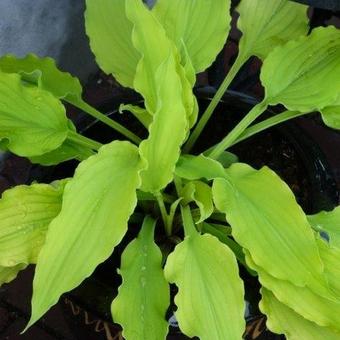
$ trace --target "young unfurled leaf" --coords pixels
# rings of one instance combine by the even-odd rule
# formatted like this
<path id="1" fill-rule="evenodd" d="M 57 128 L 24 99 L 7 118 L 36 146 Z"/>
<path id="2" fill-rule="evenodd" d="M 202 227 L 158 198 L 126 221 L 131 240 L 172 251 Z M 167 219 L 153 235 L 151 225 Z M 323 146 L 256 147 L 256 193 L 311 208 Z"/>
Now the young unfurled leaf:
<path id="1" fill-rule="evenodd" d="M 21 264 L 26 264 L 35 263 L 39 252 L 45 240 L 45 236 L 49 223 L 57 216 L 60 211 L 64 186 L 66 182 L 62 181 L 52 185 L 42 184 L 34 184 L 30 186 L 23 185 L 15 187 L 4 192 L 0 200 L 0 266 L 11 267 Z"/>
<path id="2" fill-rule="evenodd" d="M 175 171 L 176 175 L 182 178 L 190 180 L 194 180 L 204 178 L 208 180 L 214 179 L 219 177 L 224 178 L 225 176 L 225 171 L 223 167 L 220 163 L 202 154 L 198 156 L 188 155 L 184 155 L 180 157 L 176 165 Z"/>
<path id="3" fill-rule="evenodd" d="M 0 286 L 6 283 L 8 283 L 15 279 L 20 271 L 26 268 L 27 266 L 27 264 L 18 264 L 18 265 L 11 267 L 6 267 L 0 266 Z"/>
<path id="4" fill-rule="evenodd" d="M 16 73 L 20 74 L 22 79 L 27 82 L 38 86 L 42 89 L 52 93 L 55 97 L 60 99 L 81 98 L 82 91 L 82 87 L 78 79 L 70 75 L 69 73 L 60 71 L 57 67 L 54 59 L 48 57 L 40 58 L 33 54 L 29 54 L 23 58 L 18 58 L 13 55 L 6 55 L 0 58 L 0 70 L 5 73 Z"/>
<path id="5" fill-rule="evenodd" d="M 126 14 L 128 18 L 134 26 L 132 37 L 133 44 L 140 56 L 134 81 L 134 88 L 145 98 L 145 107 L 150 114 L 155 114 L 159 105 L 158 91 L 159 87 L 157 83 L 156 75 L 159 71 L 160 66 L 169 58 L 169 55 L 177 53 L 174 44 L 168 38 L 163 28 L 150 10 L 145 6 L 141 0 L 125 0 L 126 4 Z"/>
<path id="6" fill-rule="evenodd" d="M 299 287 L 294 285 L 288 281 L 276 279 L 267 272 L 255 264 L 248 251 L 244 249 L 247 265 L 258 273 L 259 280 L 262 285 L 273 293 L 280 302 L 292 309 L 303 317 L 323 327 L 329 327 L 337 331 L 340 331 L 339 322 L 340 304 L 340 300 L 334 299 L 328 299 L 321 296 L 318 291 L 313 291 L 307 287 Z"/>
<path id="7" fill-rule="evenodd" d="M 330 212 L 322 211 L 317 214 L 308 216 L 308 220 L 311 225 L 317 230 L 326 232 L 328 235 L 330 244 L 339 248 L 340 248 L 340 205 Z"/>
<path id="8" fill-rule="evenodd" d="M 173 178 L 175 166 L 180 154 L 180 147 L 185 138 L 188 123 L 184 106 L 182 100 L 180 80 L 176 72 L 174 56 L 170 56 L 168 60 L 160 67 L 157 74 L 159 90 L 159 107 L 150 126 L 148 139 L 144 141 L 140 144 L 140 153 L 143 159 L 145 159 L 148 165 L 147 169 L 141 173 L 142 179 L 142 190 L 150 192 L 156 192 L 165 187 Z"/>
<path id="9" fill-rule="evenodd" d="M 46 238 L 46 242 L 39 255 L 35 274 L 30 325 L 42 316 L 52 305 L 56 303 L 61 294 L 75 287 L 94 271 L 96 266 L 107 258 L 112 252 L 114 248 L 121 240 L 127 229 L 127 222 L 136 205 L 136 190 L 140 184 L 139 172 L 142 166 L 137 148 L 128 142 L 120 142 L 116 141 L 102 147 L 97 154 L 82 162 L 76 170 L 74 178 L 66 185 L 61 212 L 51 223 Z"/>
<path id="10" fill-rule="evenodd" d="M 252 56 L 256 56 L 263 59 L 277 46 L 294 39 L 302 35 L 306 35 L 308 31 L 308 27 L 307 6 L 295 3 L 288 0 L 242 0 L 236 10 L 240 15 L 237 25 L 240 30 L 243 34 L 240 40 L 239 45 L 240 54 L 246 59 Z"/>
<path id="11" fill-rule="evenodd" d="M 128 19 L 126 15 L 126 0 L 86 0 L 85 24 L 87 34 L 90 40 L 90 46 L 96 57 L 96 60 L 100 67 L 108 74 L 113 74 L 116 79 L 124 86 L 133 88 L 133 83 L 136 71 L 137 64 L 141 56 L 134 47 L 131 40 L 133 25 Z"/>
<path id="12" fill-rule="evenodd" d="M 143 56 L 138 65 L 134 86 L 144 97 L 147 111 L 154 115 L 152 123 L 149 127 L 149 138 L 140 144 L 140 155 L 148 164 L 146 170 L 142 172 L 142 191 L 156 192 L 163 188 L 172 180 L 174 169 L 180 153 L 180 147 L 185 139 L 188 128 L 187 112 L 183 102 L 182 80 L 177 71 L 180 66 L 175 48 L 166 36 L 164 30 L 154 16 L 140 0 L 127 0 L 127 17 L 135 24 L 133 34 L 133 42 L 137 50 L 141 52 Z"/>
<path id="13" fill-rule="evenodd" d="M 168 324 L 165 318 L 166 311 L 170 302 L 170 291 L 169 286 L 164 277 L 162 266 L 162 255 L 160 250 L 154 242 L 153 238 L 154 234 L 155 222 L 152 218 L 146 217 L 139 236 L 129 244 L 122 254 L 120 273 L 123 279 L 123 282 L 119 289 L 118 295 L 113 301 L 111 309 L 113 320 L 119 323 L 123 328 L 123 336 L 128 340 L 158 340 L 165 339 L 168 328 Z"/>
<path id="14" fill-rule="evenodd" d="M 211 187 L 207 184 L 203 182 L 199 181 L 191 181 L 186 184 L 182 190 L 181 195 L 183 198 L 183 205 L 187 204 L 192 201 L 196 203 L 200 210 L 200 219 L 195 223 L 200 223 L 209 218 L 214 210 L 212 195 Z"/>
<path id="15" fill-rule="evenodd" d="M 168 258 L 165 269 L 165 276 L 168 281 L 177 285 L 179 290 L 175 298 L 175 302 L 178 308 L 175 314 L 183 333 L 190 337 L 198 336 L 201 340 L 222 339 L 242 339 L 242 335 L 245 329 L 244 312 L 245 308 L 243 283 L 239 277 L 237 263 L 234 255 L 230 249 L 213 236 L 206 234 L 201 236 L 197 233 L 189 236 L 181 243 L 177 245 L 174 251 Z"/>
<path id="16" fill-rule="evenodd" d="M 177 64 L 177 71 L 180 77 L 182 85 L 182 93 L 184 106 L 185 106 L 190 128 L 194 126 L 196 122 L 198 114 L 199 109 L 197 100 L 193 93 L 193 88 L 196 82 L 195 70 L 185 48 L 184 48 L 186 55 L 185 61 L 182 60 L 181 64 Z"/>
<path id="17" fill-rule="evenodd" d="M 261 288 L 262 299 L 260 303 L 260 309 L 267 317 L 267 327 L 273 332 L 280 334 L 284 334 L 288 340 L 315 340 L 319 339 L 336 340 L 340 339 L 340 333 L 336 332 L 330 328 L 320 326 L 304 318 L 295 312 L 290 308 L 281 303 L 269 290 Z"/>
<path id="18" fill-rule="evenodd" d="M 229 14 L 230 8 L 230 0 L 215 0 L 211 1 L 201 0 L 170 0 L 158 0 L 154 6 L 153 11 L 164 27 L 168 35 L 175 43 L 182 56 L 183 61 L 185 58 L 184 44 L 188 54 L 195 69 L 196 73 L 203 71 L 212 64 L 218 54 L 225 44 L 229 32 L 231 19 Z"/>
<path id="19" fill-rule="evenodd" d="M 287 185 L 272 171 L 267 166 L 258 171 L 245 164 L 235 163 L 226 172 L 226 179 L 215 179 L 213 186 L 213 196 L 216 207 L 222 212 L 226 213 L 227 220 L 232 227 L 232 233 L 234 238 L 241 246 L 249 251 L 255 263 L 276 278 L 288 281 L 298 286 L 308 286 L 319 290 L 324 289 L 323 294 L 328 294 L 327 286 L 323 273 L 323 267 L 314 237 L 305 215 L 297 203 L 293 194 Z"/>
<path id="20" fill-rule="evenodd" d="M 290 110 L 295 111 L 306 112 L 319 111 L 326 107 L 333 105 L 339 94 L 340 90 L 340 31 L 334 27 L 330 26 L 326 28 L 322 27 L 313 30 L 309 36 L 300 38 L 278 47 L 268 55 L 264 62 L 261 73 L 261 81 L 265 88 L 266 96 L 265 102 L 270 105 L 275 105 L 280 103 Z"/>
<path id="21" fill-rule="evenodd" d="M 6 148 L 20 156 L 36 156 L 53 150 L 59 147 L 67 137 L 68 129 L 68 121 L 65 114 L 65 109 L 58 99 L 45 90 L 35 87 L 28 87 L 23 84 L 19 75 L 0 72 L 0 139 L 7 139 Z"/>

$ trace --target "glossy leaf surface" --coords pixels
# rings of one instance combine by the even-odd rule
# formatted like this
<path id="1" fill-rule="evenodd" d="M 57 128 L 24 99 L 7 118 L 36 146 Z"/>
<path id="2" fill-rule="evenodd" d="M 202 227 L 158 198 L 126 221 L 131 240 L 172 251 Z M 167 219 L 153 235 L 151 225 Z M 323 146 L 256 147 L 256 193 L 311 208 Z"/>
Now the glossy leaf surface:
<path id="1" fill-rule="evenodd" d="M 21 264 L 26 264 L 35 263 L 39 252 L 44 242 L 49 223 L 57 216 L 61 208 L 63 189 L 65 182 L 57 182 L 53 185 L 41 184 L 34 184 L 30 186 L 22 185 L 15 187 L 4 192 L 0 200 L 0 266 L 11 267 Z"/>
<path id="2" fill-rule="evenodd" d="M 178 49 L 182 55 L 182 61 L 187 53 L 197 74 L 203 71 L 212 64 L 218 54 L 225 44 L 229 32 L 231 19 L 229 14 L 230 8 L 230 0 L 216 0 L 212 1 L 200 0 L 188 0 L 184 1 L 180 0 L 158 0 L 154 6 L 153 11 L 166 30 L 168 36 L 175 42 Z M 184 45 L 187 51 L 184 51 Z"/>
<path id="3" fill-rule="evenodd" d="M 128 340 L 156 340 L 165 339 L 168 329 L 168 324 L 165 318 L 166 311 L 170 302 L 170 291 L 169 286 L 164 277 L 162 266 L 162 254 L 159 248 L 154 242 L 154 237 L 155 221 L 148 216 L 145 220 L 138 238 L 132 241 L 123 252 L 121 261 L 120 275 L 122 276 L 123 282 L 119 289 L 118 296 L 114 299 L 111 309 L 114 321 L 119 323 L 123 328 L 123 336 Z"/>
<path id="4" fill-rule="evenodd" d="M 329 237 L 330 244 L 340 248 L 340 208 L 339 206 L 330 212 L 322 211 L 317 214 L 308 216 L 308 220 L 311 225 L 316 229 L 320 231 L 323 231 L 327 233 Z"/>
<path id="5" fill-rule="evenodd" d="M 262 298 L 260 305 L 261 311 L 266 314 L 267 318 L 268 318 L 267 323 L 268 328 L 272 331 L 279 334 L 284 334 L 288 340 L 314 340 L 318 339 L 337 340 L 340 338 L 340 334 L 326 327 L 322 327 L 304 318 L 288 307 L 278 301 L 274 295 L 269 291 L 265 289 L 261 289 Z"/>
<path id="6" fill-rule="evenodd" d="M 302 35 L 306 35 L 308 31 L 308 27 L 307 6 L 296 3 L 286 0 L 242 0 L 236 10 L 240 15 L 237 25 L 240 30 L 243 34 L 240 40 L 239 45 L 240 53 L 246 57 L 246 59 L 253 55 L 263 59 L 277 46 L 294 39 Z"/>
<path id="7" fill-rule="evenodd" d="M 48 92 L 38 88 L 25 86 L 22 82 L 19 75 L 15 74 L 8 74 L 0 72 L 0 139 L 5 140 L 5 144 L 8 149 L 17 155 L 26 157 L 40 155 L 55 149 L 59 147 L 66 138 L 68 130 L 68 121 L 65 114 L 65 109 L 58 99 Z"/>
<path id="8" fill-rule="evenodd" d="M 226 213 L 226 217 L 232 228 L 233 237 L 241 246 L 249 251 L 255 263 L 276 278 L 288 281 L 298 286 L 313 286 L 321 289 L 326 283 L 323 277 L 323 268 L 313 233 L 303 212 L 290 189 L 273 171 L 266 167 L 258 171 L 245 164 L 235 162 L 226 172 L 226 179 L 215 179 L 213 186 L 213 194 L 216 207 L 222 212 Z"/>
<path id="9" fill-rule="evenodd" d="M 113 74 L 116 79 L 124 86 L 133 88 L 133 81 L 135 76 L 137 64 L 140 58 L 139 54 L 132 44 L 132 35 L 133 25 L 128 19 L 126 15 L 126 1 L 122 0 L 86 0 L 85 24 L 87 35 L 89 36 L 91 48 L 95 55 L 98 65 L 108 74 Z"/>
<path id="10" fill-rule="evenodd" d="M 120 142 L 116 141 L 102 147 L 97 154 L 82 162 L 76 170 L 75 175 L 66 186 L 61 211 L 51 224 L 46 238 L 46 242 L 39 255 L 34 282 L 32 305 L 32 314 L 29 326 L 42 316 L 51 306 L 57 302 L 61 294 L 77 286 L 87 277 L 91 274 L 98 264 L 104 261 L 112 252 L 115 246 L 119 244 L 127 229 L 127 222 L 136 205 L 136 190 L 140 184 L 139 172 L 142 167 L 137 148 L 128 142 Z"/>
<path id="11" fill-rule="evenodd" d="M 291 41 L 282 46 L 277 47 L 264 61 L 261 72 L 261 81 L 265 88 L 266 96 L 265 102 L 270 105 L 283 104 L 288 109 L 294 111 L 306 112 L 319 111 L 328 106 L 332 105 L 335 101 L 340 91 L 340 65 L 339 61 L 340 57 L 340 31 L 332 26 L 326 28 L 322 27 L 313 30 L 309 36 L 305 37 L 301 37 L 295 41 Z"/>
<path id="12" fill-rule="evenodd" d="M 184 334 L 190 337 L 197 336 L 202 340 L 209 340 L 242 339 L 242 335 L 245 329 L 244 312 L 245 307 L 243 297 L 244 293 L 243 284 L 238 275 L 237 263 L 234 255 L 228 247 L 219 242 L 217 238 L 207 234 L 203 235 L 196 233 L 188 237 L 176 247 L 173 253 L 169 255 L 165 269 L 165 275 L 168 281 L 177 285 L 179 290 L 175 298 L 175 302 L 178 308 L 176 315 L 180 328 Z"/>

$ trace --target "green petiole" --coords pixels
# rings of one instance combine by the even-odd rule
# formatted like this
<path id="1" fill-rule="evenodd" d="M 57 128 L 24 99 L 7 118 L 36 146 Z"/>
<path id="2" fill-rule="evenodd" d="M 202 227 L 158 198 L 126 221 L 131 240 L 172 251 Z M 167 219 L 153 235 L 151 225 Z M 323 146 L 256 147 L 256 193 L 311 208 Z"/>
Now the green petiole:
<path id="1" fill-rule="evenodd" d="M 100 121 L 109 126 L 136 144 L 139 145 L 141 141 L 141 138 L 140 138 L 122 125 L 110 118 L 83 101 L 77 101 L 73 102 L 71 101 L 70 103 Z"/>
<path id="2" fill-rule="evenodd" d="M 209 105 L 201 117 L 199 121 L 190 136 L 182 151 L 185 153 L 189 153 L 199 137 L 207 123 L 211 117 L 218 104 L 228 88 L 231 83 L 241 68 L 248 59 L 248 56 L 240 53 L 226 76 L 223 82 L 215 94 Z"/>
<path id="3" fill-rule="evenodd" d="M 284 122 L 303 115 L 307 114 L 309 112 L 300 113 L 302 112 L 294 111 L 285 111 L 281 113 L 269 118 L 246 129 L 230 146 L 234 145 L 252 136 L 269 128 Z"/>
<path id="4" fill-rule="evenodd" d="M 166 234 L 169 236 L 171 235 L 171 231 L 172 227 L 173 226 L 169 225 L 169 220 L 168 215 L 164 201 L 162 194 L 160 192 L 155 194 L 156 199 L 160 210 Z"/>
<path id="5" fill-rule="evenodd" d="M 84 147 L 88 148 L 92 150 L 98 150 L 102 145 L 102 144 L 98 142 L 79 134 L 78 133 L 73 131 L 69 131 L 68 134 L 67 139 L 76 143 Z"/>
<path id="6" fill-rule="evenodd" d="M 234 143 L 237 139 L 250 125 L 252 123 L 266 110 L 268 105 L 265 100 L 256 105 L 252 109 L 236 126 L 221 142 L 217 144 L 209 154 L 210 158 L 216 159 L 228 148 Z"/>
<path id="7" fill-rule="evenodd" d="M 187 205 L 185 206 L 181 206 L 181 212 L 185 236 L 192 236 L 196 234 L 197 234 L 197 230 L 194 224 L 194 222 L 191 213 L 190 207 Z"/>

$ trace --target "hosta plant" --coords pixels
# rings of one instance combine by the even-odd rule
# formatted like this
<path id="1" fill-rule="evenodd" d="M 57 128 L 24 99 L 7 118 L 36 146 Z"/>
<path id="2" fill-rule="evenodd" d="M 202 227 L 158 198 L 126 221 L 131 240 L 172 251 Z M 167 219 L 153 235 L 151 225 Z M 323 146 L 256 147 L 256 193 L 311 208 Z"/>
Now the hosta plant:
<path id="1" fill-rule="evenodd" d="M 210 66 L 225 43 L 230 29 L 230 0 L 158 0 L 151 10 L 140 0 L 86 0 L 85 21 L 91 47 L 101 68 L 124 86 L 134 89 L 144 98 L 144 106 L 122 103 L 121 111 L 139 121 L 149 133 L 144 140 L 123 126 L 99 112 L 84 101 L 80 82 L 69 74 L 59 71 L 52 60 L 31 55 L 21 59 L 9 54 L 0 59 L 0 126 L 1 148 L 43 165 L 52 165 L 71 159 L 80 160 L 73 177 L 48 184 L 35 183 L 6 190 L 0 201 L 0 284 L 7 283 L 29 264 L 36 264 L 33 287 L 32 312 L 28 327 L 35 323 L 65 293 L 76 287 L 110 256 L 130 227 L 140 233 L 122 252 L 120 273 L 122 282 L 111 309 L 113 320 L 122 326 L 124 338 L 132 340 L 157 340 L 166 338 L 168 326 L 165 316 L 170 303 L 169 283 L 177 285 L 175 314 L 182 332 L 188 336 L 211 340 L 241 339 L 245 330 L 244 284 L 239 275 L 239 265 L 257 276 L 262 286 L 260 308 L 268 319 L 267 325 L 273 332 L 285 334 L 288 339 L 340 339 L 340 209 L 307 217 L 288 186 L 267 166 L 259 170 L 238 162 L 236 157 L 228 152 L 228 148 L 258 132 L 289 119 L 317 111 L 329 127 L 340 129 L 340 31 L 333 27 L 315 29 L 308 34 L 307 7 L 285 0 L 242 0 L 236 9 L 239 14 L 238 27 L 242 33 L 237 60 L 205 112 L 199 115 L 197 101 L 193 93 L 196 75 Z M 191 151 L 220 99 L 239 70 L 252 55 L 262 59 L 261 80 L 266 94 L 217 145 L 206 142 L 206 151 L 195 155 Z M 65 103 L 71 104 L 107 124 L 126 137 L 127 141 L 114 141 L 105 145 L 80 135 L 65 114 Z M 261 118 L 268 106 L 283 105 L 287 110 L 268 118 Z M 173 241 L 170 254 L 159 240 Z"/>

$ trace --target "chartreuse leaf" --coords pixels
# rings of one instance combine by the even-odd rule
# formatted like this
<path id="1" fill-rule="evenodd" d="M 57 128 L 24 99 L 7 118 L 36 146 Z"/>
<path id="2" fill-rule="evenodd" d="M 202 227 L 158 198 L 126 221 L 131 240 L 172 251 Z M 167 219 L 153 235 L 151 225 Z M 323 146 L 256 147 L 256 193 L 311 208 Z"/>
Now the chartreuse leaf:
<path id="1" fill-rule="evenodd" d="M 166 62 L 162 64 L 157 73 L 156 78 L 158 78 L 159 94 L 160 99 L 158 111 L 155 113 L 153 121 L 149 128 L 149 137 L 140 144 L 140 151 L 141 157 L 145 159 L 148 164 L 147 169 L 141 173 L 142 179 L 142 190 L 149 192 L 156 192 L 165 187 L 173 178 L 175 166 L 180 154 L 180 147 L 185 138 L 187 126 L 187 121 L 185 109 L 182 101 L 180 80 L 176 72 L 174 56 L 170 55 Z"/>
<path id="2" fill-rule="evenodd" d="M 7 283 L 14 279 L 20 270 L 26 268 L 28 264 L 36 263 L 38 254 L 44 242 L 47 229 L 50 222 L 59 212 L 61 208 L 63 189 L 66 181 L 56 181 L 52 185 L 42 184 L 34 184 L 30 186 L 23 185 L 15 187 L 4 192 L 0 201 L 0 285 Z"/>
<path id="3" fill-rule="evenodd" d="M 340 130 L 340 95 L 335 102 L 330 106 L 326 107 L 321 110 L 321 115 L 323 120 L 326 125 L 332 128 Z"/>
<path id="4" fill-rule="evenodd" d="M 75 97 L 81 99 L 82 87 L 78 79 L 70 75 L 69 73 L 60 71 L 57 67 L 54 59 L 48 57 L 40 58 L 33 54 L 29 54 L 23 58 L 18 58 L 13 55 L 6 55 L 0 58 L 0 70 L 5 73 L 19 73 L 24 81 L 36 85 L 45 90 L 52 93 L 56 97 L 60 99 L 66 99 Z"/>
<path id="5" fill-rule="evenodd" d="M 18 264 L 18 265 L 11 267 L 6 267 L 0 266 L 0 286 L 6 283 L 8 283 L 15 279 L 20 271 L 26 268 L 27 266 L 27 264 Z"/>
<path id="6" fill-rule="evenodd" d="M 330 288 L 340 300 L 340 265 L 339 267 L 340 259 L 340 248 L 332 246 L 327 243 L 323 240 L 317 237 L 317 243 L 322 261 L 324 265 L 326 277 L 329 283 Z"/>
<path id="7" fill-rule="evenodd" d="M 58 148 L 42 155 L 29 157 L 29 160 L 34 164 L 40 164 L 44 166 L 50 166 L 58 164 L 62 162 L 67 161 L 72 159 L 76 159 L 80 161 L 84 160 L 90 156 L 94 154 L 94 153 L 90 148 L 86 148 L 81 145 L 70 139 L 66 139 Z M 77 132 L 75 126 L 70 119 L 68 122 L 69 127 L 69 131 Z"/>
<path id="8" fill-rule="evenodd" d="M 149 137 L 140 144 L 140 155 L 148 164 L 146 170 L 142 172 L 142 191 L 156 192 L 163 188 L 172 180 L 174 169 L 180 153 L 180 148 L 185 138 L 188 127 L 187 112 L 183 103 L 182 80 L 177 71 L 180 66 L 175 48 L 166 36 L 164 30 L 152 13 L 140 0 L 126 0 L 127 17 L 134 23 L 133 42 L 137 50 L 141 52 L 143 56 L 138 65 L 134 85 L 135 89 L 141 93 L 145 100 L 146 109 L 154 115 L 152 123 L 149 127 Z"/>
<path id="9" fill-rule="evenodd" d="M 170 302 L 170 293 L 169 286 L 164 277 L 162 266 L 162 253 L 154 241 L 155 220 L 150 217 L 146 217 L 138 237 L 129 244 L 122 254 L 120 273 L 123 279 L 123 282 L 118 291 L 118 295 L 113 301 L 111 309 L 113 320 L 119 323 L 123 328 L 123 335 L 126 340 L 158 340 L 165 339 L 168 331 L 168 324 L 165 319 L 165 315 Z"/>
<path id="10" fill-rule="evenodd" d="M 164 29 L 152 13 L 141 0 L 125 0 L 126 4 L 126 14 L 128 18 L 134 26 L 132 34 L 132 39 L 133 45 L 140 55 L 136 73 L 133 84 L 134 89 L 138 91 L 144 98 L 147 111 L 151 114 L 155 114 L 159 107 L 159 87 L 158 83 L 160 75 L 159 68 L 169 57 L 169 55 L 176 52 L 175 46 L 167 37 Z"/>
<path id="11" fill-rule="evenodd" d="M 177 285 L 179 290 L 175 298 L 175 302 L 178 308 L 176 315 L 181 331 L 190 338 L 196 336 L 203 340 L 209 340 L 242 339 L 242 335 L 245 329 L 244 312 L 245 308 L 243 283 L 238 275 L 238 266 L 233 252 L 216 238 L 208 234 L 200 235 L 195 231 L 175 248 L 174 252 L 169 255 L 165 268 L 165 276 L 168 281 Z"/>
<path id="12" fill-rule="evenodd" d="M 46 242 L 39 255 L 33 287 L 32 314 L 29 324 L 30 326 L 45 313 L 52 305 L 56 303 L 61 294 L 77 286 L 80 282 L 91 274 L 97 265 L 105 260 L 112 252 L 114 248 L 121 240 L 127 229 L 127 222 L 136 205 L 136 190 L 140 185 L 139 172 L 142 166 L 137 148 L 128 142 L 115 141 L 102 147 L 96 155 L 89 158 L 81 163 L 76 170 L 74 178 L 66 185 L 61 212 L 51 223 L 46 238 Z"/>
<path id="13" fill-rule="evenodd" d="M 200 0 L 174 0 L 170 1 L 166 0 L 158 0 L 154 6 L 153 11 L 164 27 L 169 37 L 175 42 L 178 49 L 182 55 L 182 60 L 185 59 L 184 43 L 196 73 L 203 71 L 212 64 L 220 50 L 222 49 L 226 41 L 229 32 L 231 19 L 230 14 L 230 0 L 216 0 L 212 1 Z"/>
<path id="14" fill-rule="evenodd" d="M 59 147 L 67 137 L 68 129 L 68 121 L 65 114 L 65 109 L 58 99 L 45 90 L 35 87 L 28 87 L 23 84 L 18 74 L 9 74 L 0 72 L 0 139 L 7 140 L 6 146 L 9 150 L 18 155 L 26 157 L 40 155 L 55 149 Z"/>
<path id="15" fill-rule="evenodd" d="M 78 144 L 71 140 L 65 140 L 62 145 L 58 148 L 45 154 L 38 156 L 34 156 L 29 158 L 32 163 L 36 164 L 40 164 L 44 166 L 50 166 L 58 164 L 62 162 L 67 161 L 72 159 L 76 159 L 80 161 L 84 160 L 90 156 L 94 154 L 90 149 L 86 149 Z"/>
<path id="16" fill-rule="evenodd" d="M 220 177 L 225 177 L 225 171 L 222 165 L 217 161 L 205 156 L 202 154 L 198 156 L 188 155 L 182 155 L 177 162 L 175 171 L 176 175 L 182 178 L 190 180 L 194 180 L 202 178 L 205 178 L 209 180 Z"/>
<path id="17" fill-rule="evenodd" d="M 195 202 L 199 208 L 200 212 L 200 219 L 195 223 L 200 223 L 209 218 L 214 210 L 212 194 L 211 187 L 207 184 L 203 182 L 199 181 L 191 181 L 186 184 L 183 188 L 181 194 L 183 198 L 183 204 L 187 204 L 191 202 Z"/>
<path id="18" fill-rule="evenodd" d="M 265 103 L 271 105 L 275 105 L 280 103 L 290 110 L 303 112 L 318 111 L 334 103 L 340 91 L 340 65 L 339 61 L 340 57 L 340 31 L 332 26 L 314 29 L 310 35 L 306 37 L 301 37 L 295 41 L 291 41 L 282 46 L 277 47 L 265 60 L 261 72 L 261 81 L 265 88 Z M 323 83 L 323 87 L 318 85 Z"/>
<path id="19" fill-rule="evenodd" d="M 229 237 L 231 235 L 230 228 L 229 226 L 229 228 L 223 225 L 218 225 L 204 222 L 201 229 L 202 233 L 207 233 L 212 235 L 216 237 L 223 243 L 227 245 L 234 253 L 238 261 L 244 265 L 246 267 L 247 267 L 242 249 L 236 242 Z M 251 272 L 252 275 L 255 275 L 255 272 Z"/>
<path id="20" fill-rule="evenodd" d="M 308 27 L 307 6 L 299 4 L 286 0 L 273 0 L 269 1 L 257 0 L 242 0 L 236 10 L 240 15 L 237 24 L 238 27 L 243 34 L 240 40 L 239 45 L 240 54 L 247 59 L 251 56 L 256 56 L 263 59 L 277 46 L 294 39 L 302 35 L 306 35 L 308 31 Z"/>
<path id="21" fill-rule="evenodd" d="M 260 309 L 267 317 L 267 327 L 272 331 L 279 334 L 284 334 L 288 340 L 314 340 L 318 339 L 337 340 L 340 338 L 340 333 L 336 332 L 330 328 L 318 326 L 318 325 L 304 318 L 295 312 L 290 308 L 281 303 L 271 292 L 263 288 L 261 289 L 262 299 L 260 302 Z"/>
<path id="22" fill-rule="evenodd" d="M 71 76 L 68 72 L 63 72 L 58 69 L 54 60 L 48 57 L 44 58 L 40 58 L 33 54 L 29 54 L 23 58 L 18 58 L 13 55 L 6 55 L 0 58 L 0 70 L 5 73 L 16 73 L 20 75 L 22 80 L 28 84 L 38 86 L 39 88 L 51 93 L 56 98 L 65 100 L 76 105 L 83 102 L 82 97 L 82 88 L 78 78 Z M 34 156 L 29 159 L 34 163 L 38 163 L 44 165 L 52 165 L 60 163 L 67 160 L 75 158 L 81 160 L 85 159 L 92 154 L 91 150 L 83 147 L 70 140 L 64 140 L 64 142 L 57 148 L 42 155 Z M 70 131 L 76 131 L 75 127 L 69 119 L 68 124 Z"/>
<path id="23" fill-rule="evenodd" d="M 308 220 L 312 227 L 317 230 L 326 232 L 328 235 L 330 244 L 339 248 L 340 248 L 340 208 L 339 206 L 330 212 L 322 211 L 317 214 L 308 216 Z"/>
<path id="24" fill-rule="evenodd" d="M 225 168 L 227 168 L 233 164 L 238 162 L 239 161 L 238 156 L 228 151 L 224 151 L 216 160 Z"/>
<path id="25" fill-rule="evenodd" d="M 249 252 L 245 249 L 244 250 L 248 266 L 257 272 L 261 284 L 267 289 L 271 291 L 280 302 L 292 309 L 303 317 L 323 327 L 329 327 L 335 330 L 340 331 L 339 323 L 340 301 L 335 299 L 330 299 L 320 296 L 319 291 L 313 291 L 307 287 L 299 287 L 294 285 L 288 281 L 284 280 L 280 280 L 275 278 L 267 272 L 255 264 Z"/>
<path id="26" fill-rule="evenodd" d="M 196 97 L 193 94 L 193 88 L 196 82 L 196 77 L 195 70 L 193 66 L 189 56 L 188 56 L 186 48 L 184 46 L 185 55 L 185 59 L 180 63 L 182 64 L 177 64 L 177 71 L 180 77 L 182 84 L 182 90 L 183 102 L 186 109 L 187 115 L 189 122 L 189 126 L 190 128 L 195 125 L 197 118 L 199 109 Z"/>
<path id="27" fill-rule="evenodd" d="M 241 246 L 249 251 L 256 265 L 260 267 L 277 279 L 285 280 L 299 287 L 307 286 L 329 297 L 330 293 L 323 275 L 323 267 L 313 233 L 301 208 L 296 201 L 294 195 L 286 184 L 272 171 L 267 166 L 258 171 L 245 164 L 235 163 L 225 171 L 226 177 L 217 179 L 213 182 L 213 195 L 215 204 L 218 210 L 225 213 L 228 222 L 232 228 L 232 234 L 234 238 Z"/>
<path id="28" fill-rule="evenodd" d="M 67 102 L 82 110 L 102 122 L 116 130 L 137 144 L 140 142 L 140 138 L 120 124 L 109 118 L 85 102 L 82 98 L 82 88 L 78 79 L 65 72 L 60 71 L 57 67 L 54 60 L 50 58 L 40 58 L 32 54 L 31 54 L 22 59 L 19 59 L 11 55 L 8 55 L 0 59 L 0 71 L 2 68 L 5 72 L 14 73 L 19 73 L 24 81 L 29 84 L 37 86 L 51 93 L 57 98 Z M 59 148 L 59 153 L 66 153 L 70 154 L 69 144 L 64 147 Z M 57 150 L 54 154 L 58 157 Z"/>
<path id="29" fill-rule="evenodd" d="M 60 182 L 58 181 L 52 185 L 42 184 L 33 184 L 30 186 L 23 185 L 17 186 L 4 192 L 0 200 L 0 266 L 11 267 L 21 264 L 26 264 L 35 263 L 41 247 L 45 240 L 45 235 L 49 224 L 60 212 L 65 181 Z"/>
<path id="30" fill-rule="evenodd" d="M 137 64 L 140 58 L 139 54 L 132 44 L 131 37 L 133 28 L 133 24 L 129 21 L 126 15 L 126 0 L 86 0 L 85 25 L 87 34 L 90 40 L 90 46 L 96 57 L 96 60 L 100 67 L 108 74 L 113 74 L 116 79 L 124 86 L 133 88 L 133 83 L 136 71 Z"/>
<path id="31" fill-rule="evenodd" d="M 121 106 L 120 104 L 119 111 L 121 113 L 123 113 L 123 111 L 128 111 L 132 113 L 143 125 L 144 127 L 148 128 L 149 126 L 152 122 L 152 115 L 144 108 L 139 107 L 139 106 L 128 104 L 122 104 Z"/>

